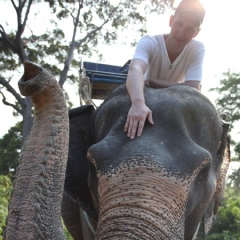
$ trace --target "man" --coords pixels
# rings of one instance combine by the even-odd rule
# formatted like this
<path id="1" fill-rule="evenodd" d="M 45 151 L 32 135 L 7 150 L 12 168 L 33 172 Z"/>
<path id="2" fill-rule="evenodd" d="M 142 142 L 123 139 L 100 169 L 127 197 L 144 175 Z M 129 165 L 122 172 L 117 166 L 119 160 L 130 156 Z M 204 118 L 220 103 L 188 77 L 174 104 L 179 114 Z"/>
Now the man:
<path id="1" fill-rule="evenodd" d="M 174 14 L 170 18 L 169 25 L 171 28 L 170 34 L 165 34 L 153 36 L 145 36 L 138 42 L 129 70 L 126 85 L 132 104 L 128 114 L 127 120 L 123 130 L 127 132 L 127 136 L 133 139 L 137 136 L 141 136 L 146 118 L 153 125 L 152 111 L 145 105 L 144 93 L 143 95 L 144 82 L 148 87 L 159 88 L 164 88 L 180 84 L 188 85 L 200 89 L 200 85 L 202 78 L 202 66 L 205 50 L 204 45 L 200 42 L 193 39 L 199 32 L 205 15 L 205 11 L 199 0 L 182 0 L 178 6 Z"/>

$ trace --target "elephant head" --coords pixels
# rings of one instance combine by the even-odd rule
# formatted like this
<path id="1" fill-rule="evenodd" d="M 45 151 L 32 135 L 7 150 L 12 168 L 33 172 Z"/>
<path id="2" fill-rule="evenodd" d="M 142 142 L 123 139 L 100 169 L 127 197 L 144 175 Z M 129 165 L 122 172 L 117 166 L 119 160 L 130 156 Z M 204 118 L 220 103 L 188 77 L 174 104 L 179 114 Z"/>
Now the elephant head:
<path id="1" fill-rule="evenodd" d="M 129 139 L 123 130 L 130 103 L 126 88 L 123 84 L 113 92 L 95 112 L 89 105 L 70 111 L 70 146 L 65 191 L 71 198 L 77 200 L 79 204 L 88 215 L 97 222 L 95 239 L 185 239 L 193 239 L 197 232 L 200 222 L 204 220 L 205 235 L 209 233 L 223 195 L 225 177 L 230 159 L 227 143 L 227 134 L 228 124 L 224 124 L 212 103 L 198 91 L 188 86 L 178 86 L 165 89 L 157 89 L 145 88 L 145 95 L 146 103 L 153 112 L 154 127 L 146 122 L 143 135 L 133 140 Z M 82 182 L 86 186 L 81 186 Z"/>

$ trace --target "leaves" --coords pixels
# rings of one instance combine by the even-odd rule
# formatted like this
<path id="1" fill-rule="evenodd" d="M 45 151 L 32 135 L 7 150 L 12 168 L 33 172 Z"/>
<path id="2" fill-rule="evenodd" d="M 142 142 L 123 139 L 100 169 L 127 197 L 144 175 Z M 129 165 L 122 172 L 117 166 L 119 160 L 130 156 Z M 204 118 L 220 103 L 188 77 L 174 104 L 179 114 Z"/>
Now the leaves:
<path id="1" fill-rule="evenodd" d="M 5 175 L 7 175 L 11 177 L 14 176 L 17 167 L 19 163 L 18 161 L 21 148 L 22 144 L 22 137 L 21 133 L 22 123 L 18 123 L 18 124 L 10 129 L 7 134 L 6 133 L 2 139 L 0 139 L 0 174 Z"/>
<path id="2" fill-rule="evenodd" d="M 240 74 L 238 73 L 233 73 L 229 70 L 228 72 L 223 73 L 223 78 L 220 82 L 220 84 L 218 87 L 210 89 L 210 91 L 216 91 L 219 95 L 216 102 L 218 107 L 219 107 L 220 111 L 225 112 L 226 112 L 230 115 L 232 123 L 236 121 L 240 120 Z"/>
<path id="3" fill-rule="evenodd" d="M 208 237 L 207 236 L 206 240 L 230 239 L 228 240 L 235 239 L 240 239 L 240 232 L 239 228 L 240 220 L 240 198 L 238 197 L 229 197 L 224 200 L 222 208 L 221 206 L 219 210 L 218 216 L 212 230 L 212 234 Z"/>
<path id="4" fill-rule="evenodd" d="M 2 239 L 1 236 L 3 236 L 3 232 L 5 228 L 6 224 L 6 219 L 8 212 L 8 204 L 10 197 L 12 189 L 12 184 L 11 179 L 7 176 L 0 175 L 0 239 Z"/>

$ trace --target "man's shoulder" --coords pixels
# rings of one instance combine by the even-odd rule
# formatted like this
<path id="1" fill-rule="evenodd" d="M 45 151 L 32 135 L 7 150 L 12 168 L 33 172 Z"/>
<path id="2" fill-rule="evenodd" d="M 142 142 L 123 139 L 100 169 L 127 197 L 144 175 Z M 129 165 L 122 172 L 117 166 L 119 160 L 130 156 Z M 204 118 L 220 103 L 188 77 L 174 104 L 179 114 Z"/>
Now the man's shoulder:
<path id="1" fill-rule="evenodd" d="M 189 47 L 191 48 L 195 48 L 194 49 L 196 48 L 199 49 L 203 49 L 204 50 L 205 48 L 204 44 L 200 41 L 195 39 L 191 39 L 193 40 L 189 43 Z"/>
<path id="2" fill-rule="evenodd" d="M 157 35 L 146 35 L 142 37 L 142 41 L 143 40 L 151 42 L 155 42 L 155 43 L 163 41 L 163 35 L 161 34 Z"/>
<path id="3" fill-rule="evenodd" d="M 164 40 L 164 35 L 163 34 L 160 34 L 156 35 L 151 35 L 153 36 L 148 35 L 150 39 L 152 39 L 154 41 L 159 42 L 163 42 Z"/>
<path id="4" fill-rule="evenodd" d="M 162 44 L 161 36 L 159 35 L 146 35 L 142 37 L 138 43 L 137 47 L 140 48 L 144 49 L 148 49 L 148 51 L 153 50 L 155 51 L 157 47 L 158 49 L 160 44 L 161 46 Z"/>

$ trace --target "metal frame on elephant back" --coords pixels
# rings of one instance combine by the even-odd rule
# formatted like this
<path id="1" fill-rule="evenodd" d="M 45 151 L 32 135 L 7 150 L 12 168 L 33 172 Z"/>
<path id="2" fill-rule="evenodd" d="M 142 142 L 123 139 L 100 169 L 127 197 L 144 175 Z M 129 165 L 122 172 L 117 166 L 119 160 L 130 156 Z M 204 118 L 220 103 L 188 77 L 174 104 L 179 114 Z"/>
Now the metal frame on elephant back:
<path id="1" fill-rule="evenodd" d="M 129 59 L 123 66 L 119 66 L 107 64 L 98 63 L 85 61 L 84 62 L 80 61 L 79 78 L 79 89 L 80 105 L 88 104 L 92 104 L 95 106 L 93 99 L 104 100 L 108 96 L 111 91 L 120 85 L 125 83 L 126 81 L 128 69 L 130 63 Z"/>

